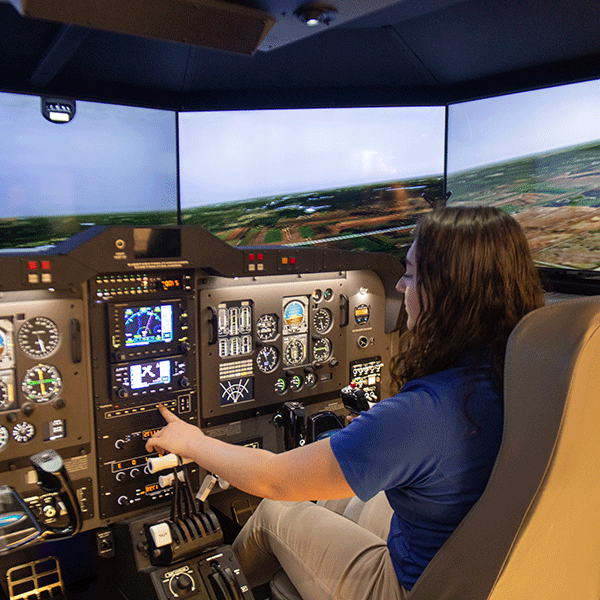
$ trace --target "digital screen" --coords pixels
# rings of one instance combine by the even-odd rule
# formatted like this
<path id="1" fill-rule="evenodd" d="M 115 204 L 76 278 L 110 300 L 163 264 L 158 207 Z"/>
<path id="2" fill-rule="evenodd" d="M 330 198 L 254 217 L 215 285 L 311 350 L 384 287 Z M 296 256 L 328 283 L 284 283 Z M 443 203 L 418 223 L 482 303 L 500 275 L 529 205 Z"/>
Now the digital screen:
<path id="1" fill-rule="evenodd" d="M 171 362 L 169 359 L 161 360 L 131 365 L 129 369 L 130 381 L 130 389 L 137 390 L 170 383 L 171 381 Z"/>
<path id="2" fill-rule="evenodd" d="M 199 224 L 232 245 L 260 245 L 267 244 L 333 247 L 340 249 L 397 252 L 397 246 L 411 245 L 409 224 L 430 207 L 420 196 L 425 192 L 436 198 L 442 195 L 444 163 L 445 106 L 429 107 L 388 107 L 198 112 L 179 114 L 181 205 L 182 224 Z"/>
<path id="3" fill-rule="evenodd" d="M 592 81 L 450 105 L 448 132 L 448 176 L 447 189 L 453 191 L 449 204 L 477 205 L 482 204 L 499 207 L 514 215 L 523 227 L 529 241 L 535 263 L 540 266 L 597 271 L 600 267 L 600 110 L 600 80 Z"/>
<path id="4" fill-rule="evenodd" d="M 40 97 L 0 92 L 0 207 L 0 248 L 14 248 L 51 246 L 93 225 L 131 225 L 136 226 L 177 225 L 176 114 L 172 111 L 78 101 L 74 118 L 68 123 L 51 123 L 42 116 Z M 176 252 L 176 246 L 167 246 L 171 252 Z"/>
<path id="5" fill-rule="evenodd" d="M 222 407 L 250 401 L 254 399 L 254 379 L 250 377 L 223 381 L 220 384 L 220 404 Z"/>
<path id="6" fill-rule="evenodd" d="M 125 347 L 130 348 L 149 345 L 159 343 L 167 343 L 173 341 L 173 306 L 170 304 L 162 304 L 157 306 L 130 307 L 125 309 L 123 314 L 125 342 Z"/>
<path id="7" fill-rule="evenodd" d="M 156 429 L 146 430 L 142 432 L 142 438 L 145 440 L 151 438 L 153 435 L 161 430 L 161 428 L 154 428 Z"/>

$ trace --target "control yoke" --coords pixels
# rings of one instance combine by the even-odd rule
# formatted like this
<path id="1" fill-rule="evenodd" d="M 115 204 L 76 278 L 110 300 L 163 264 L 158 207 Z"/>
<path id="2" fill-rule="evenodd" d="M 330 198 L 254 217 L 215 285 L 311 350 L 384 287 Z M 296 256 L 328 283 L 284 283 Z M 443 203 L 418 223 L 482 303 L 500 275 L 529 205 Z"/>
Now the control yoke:
<path id="1" fill-rule="evenodd" d="M 82 516 L 81 509 L 62 459 L 54 450 L 47 450 L 29 457 L 38 477 L 38 484 L 44 492 L 56 494 L 59 500 L 65 507 L 68 517 L 68 522 L 65 526 L 55 527 L 41 524 L 21 497 L 12 487 L 4 485 L 0 487 L 0 555 L 7 554 L 16 549 L 49 540 L 60 539 L 73 536 L 81 530 L 82 524 Z"/>

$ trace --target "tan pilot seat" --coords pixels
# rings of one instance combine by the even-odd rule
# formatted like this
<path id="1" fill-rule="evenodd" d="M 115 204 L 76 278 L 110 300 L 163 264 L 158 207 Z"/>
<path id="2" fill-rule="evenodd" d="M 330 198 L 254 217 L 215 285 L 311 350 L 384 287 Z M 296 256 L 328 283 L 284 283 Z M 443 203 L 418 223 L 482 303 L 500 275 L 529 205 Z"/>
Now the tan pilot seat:
<path id="1" fill-rule="evenodd" d="M 502 445 L 488 485 L 483 495 L 427 567 L 408 596 L 409 600 L 600 600 L 600 297 L 590 297 L 545 306 L 525 316 L 512 333 L 507 347 L 505 377 L 505 421 Z M 272 600 L 303 600 L 281 570 L 271 581 Z"/>

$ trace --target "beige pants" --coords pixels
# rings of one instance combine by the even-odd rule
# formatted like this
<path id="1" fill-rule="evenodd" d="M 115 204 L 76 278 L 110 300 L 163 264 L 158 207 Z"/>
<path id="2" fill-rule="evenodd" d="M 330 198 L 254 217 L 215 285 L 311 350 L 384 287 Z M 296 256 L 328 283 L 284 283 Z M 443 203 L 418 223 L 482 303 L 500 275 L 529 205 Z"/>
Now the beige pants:
<path id="1" fill-rule="evenodd" d="M 280 502 L 263 500 L 234 542 L 233 548 L 251 587 L 268 582 L 276 571 L 282 567 L 304 600 L 405 600 L 407 593 L 399 584 L 389 554 L 386 543 L 392 511 L 382 492 L 366 504 L 355 498 L 316 504 L 308 502 Z"/>

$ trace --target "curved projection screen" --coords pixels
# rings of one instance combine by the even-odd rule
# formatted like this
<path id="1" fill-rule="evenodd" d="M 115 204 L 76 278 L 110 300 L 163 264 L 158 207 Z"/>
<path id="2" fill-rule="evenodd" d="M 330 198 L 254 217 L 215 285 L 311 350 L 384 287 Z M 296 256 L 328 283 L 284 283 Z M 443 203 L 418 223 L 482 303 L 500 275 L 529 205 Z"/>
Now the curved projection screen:
<path id="1" fill-rule="evenodd" d="M 537 264 L 542 266 L 591 270 L 600 270 L 600 109 L 600 81 L 587 82 L 451 105 L 449 109 L 447 189 L 452 191 L 451 203 L 488 204 L 500 207 L 514 214 L 525 229 Z"/>
<path id="2" fill-rule="evenodd" d="M 176 116 L 174 112 L 78 101 L 73 121 L 66 123 L 51 123 L 42 116 L 40 97 L 0 92 L 0 205 L 0 248 L 17 248 L 52 245 L 73 235 L 89 225 L 148 225 L 175 224 L 177 220 Z"/>
<path id="3" fill-rule="evenodd" d="M 179 113 L 179 123 L 182 224 L 199 224 L 233 245 L 309 245 L 322 244 L 343 249 L 391 251 L 410 242 L 410 223 L 429 206 L 420 196 L 424 191 L 435 197 L 441 196 L 443 176 L 445 107 L 358 108 L 304 109 Z"/>

